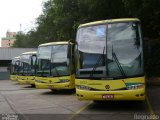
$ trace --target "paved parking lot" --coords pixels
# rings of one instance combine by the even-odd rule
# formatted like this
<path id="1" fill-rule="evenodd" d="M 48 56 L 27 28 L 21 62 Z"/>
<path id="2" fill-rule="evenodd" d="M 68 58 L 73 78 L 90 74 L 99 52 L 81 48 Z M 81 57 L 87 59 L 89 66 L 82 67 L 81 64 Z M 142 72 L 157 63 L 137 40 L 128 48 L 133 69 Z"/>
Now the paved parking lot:
<path id="1" fill-rule="evenodd" d="M 0 115 L 1 113 L 0 119 L 6 120 L 8 116 L 8 118 L 16 119 L 16 118 L 24 120 L 36 120 L 34 119 L 45 120 L 56 119 L 61 120 L 65 119 L 66 120 L 98 120 L 96 119 L 103 120 L 122 120 L 143 119 L 143 117 L 151 117 L 150 114 L 160 117 L 160 85 L 147 85 L 147 99 L 145 102 L 129 101 L 108 102 L 98 103 L 94 103 L 91 101 L 81 101 L 77 100 L 76 96 L 74 91 L 57 91 L 53 92 L 49 90 L 45 89 L 37 89 L 33 88 L 28 85 L 19 85 L 15 82 L 8 80 L 0 80 Z"/>

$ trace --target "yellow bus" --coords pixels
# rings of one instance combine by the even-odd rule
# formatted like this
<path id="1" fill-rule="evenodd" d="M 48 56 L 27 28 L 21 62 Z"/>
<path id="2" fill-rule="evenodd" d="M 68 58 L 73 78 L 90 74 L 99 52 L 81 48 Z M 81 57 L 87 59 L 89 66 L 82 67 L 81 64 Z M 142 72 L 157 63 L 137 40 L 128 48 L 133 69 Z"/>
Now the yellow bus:
<path id="1" fill-rule="evenodd" d="M 10 71 L 10 79 L 13 81 L 17 81 L 17 76 L 19 68 L 19 61 L 20 57 L 18 56 L 19 57 L 14 57 L 11 62 Z"/>
<path id="2" fill-rule="evenodd" d="M 21 69 L 18 76 L 18 80 L 19 84 L 29 84 L 33 86 L 35 85 L 35 80 L 36 68 L 37 52 L 35 51 L 31 51 L 33 52 L 28 52 L 22 53 L 22 55 L 20 57 L 20 65 Z"/>
<path id="3" fill-rule="evenodd" d="M 75 87 L 75 80 L 73 63 L 72 58 L 73 58 L 72 54 L 73 48 L 73 44 L 70 42 L 50 42 L 52 43 L 47 43 L 39 45 L 38 50 L 37 59 L 38 65 L 35 83 L 36 87 L 36 88 L 43 89 L 51 89 L 52 91 L 56 90 L 65 89 L 74 89 Z"/>
<path id="4" fill-rule="evenodd" d="M 80 25 L 78 29 L 77 34 L 75 50 L 75 54 L 76 61 L 75 59 L 76 72 L 75 76 L 76 94 L 79 100 L 91 100 L 95 101 L 114 100 L 138 100 L 142 101 L 145 100 L 145 81 L 143 57 L 143 47 L 142 36 L 141 31 L 140 20 L 136 18 L 126 18 L 122 19 L 114 19 L 92 22 Z"/>

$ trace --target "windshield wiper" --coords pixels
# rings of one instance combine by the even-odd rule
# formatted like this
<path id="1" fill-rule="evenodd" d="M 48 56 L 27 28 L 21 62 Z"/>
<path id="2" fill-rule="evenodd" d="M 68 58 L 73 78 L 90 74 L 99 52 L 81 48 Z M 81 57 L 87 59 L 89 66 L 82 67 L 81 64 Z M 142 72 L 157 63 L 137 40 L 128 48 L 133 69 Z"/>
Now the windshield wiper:
<path id="1" fill-rule="evenodd" d="M 47 62 L 43 64 L 44 66 L 43 68 L 42 66 L 42 71 L 41 76 L 45 77 L 44 76 L 44 74 L 48 73 L 44 71 L 48 69 L 48 63 L 49 65 L 49 72 L 48 72 L 50 76 L 51 74 L 51 64 L 49 59 L 45 59 L 48 60 Z"/>
<path id="2" fill-rule="evenodd" d="M 113 44 L 112 46 L 112 55 L 115 60 L 116 64 L 117 64 L 120 71 L 123 76 L 127 76 L 126 75 L 117 57 L 113 50 Z"/>
<path id="3" fill-rule="evenodd" d="M 104 61 L 102 58 L 104 58 L 105 46 L 104 46 L 103 50 L 103 54 L 99 56 L 99 57 L 94 65 L 90 75 L 90 78 L 92 78 L 94 73 L 95 73 L 96 69 L 98 66 L 98 65 L 102 59 Z"/>
<path id="4" fill-rule="evenodd" d="M 58 77 L 60 77 L 60 74 L 57 69 L 56 66 L 54 68 L 56 73 Z M 58 79 L 59 79 L 60 78 L 58 78 Z"/>

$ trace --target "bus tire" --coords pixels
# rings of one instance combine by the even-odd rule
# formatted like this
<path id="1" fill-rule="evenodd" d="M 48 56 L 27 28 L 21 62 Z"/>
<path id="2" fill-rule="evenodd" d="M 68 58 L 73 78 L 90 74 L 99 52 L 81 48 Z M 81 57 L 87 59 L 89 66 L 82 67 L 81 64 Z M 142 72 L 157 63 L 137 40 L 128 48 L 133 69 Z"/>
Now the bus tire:
<path id="1" fill-rule="evenodd" d="M 99 104 L 105 101 L 95 100 L 93 100 L 94 103 Z"/>
<path id="2" fill-rule="evenodd" d="M 53 92 L 56 92 L 58 90 L 54 89 L 49 89 Z"/>
<path id="3" fill-rule="evenodd" d="M 31 87 L 35 87 L 35 84 L 31 84 Z"/>

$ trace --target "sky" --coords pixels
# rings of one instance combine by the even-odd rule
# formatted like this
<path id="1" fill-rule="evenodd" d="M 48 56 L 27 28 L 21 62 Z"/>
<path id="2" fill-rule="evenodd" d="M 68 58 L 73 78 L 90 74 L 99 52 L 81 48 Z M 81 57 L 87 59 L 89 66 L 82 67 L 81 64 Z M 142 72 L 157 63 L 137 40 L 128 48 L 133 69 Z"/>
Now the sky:
<path id="1" fill-rule="evenodd" d="M 6 33 L 8 29 L 11 32 L 17 32 L 21 30 L 23 31 L 27 31 L 31 29 L 30 28 L 34 27 L 35 20 L 42 12 L 42 2 L 47 1 L 45 0 L 0 0 L 0 40 L 1 40 L 2 37 L 6 37 Z M 0 46 L 1 46 L 1 42 L 0 42 Z"/>

